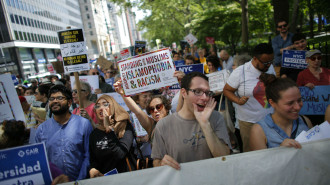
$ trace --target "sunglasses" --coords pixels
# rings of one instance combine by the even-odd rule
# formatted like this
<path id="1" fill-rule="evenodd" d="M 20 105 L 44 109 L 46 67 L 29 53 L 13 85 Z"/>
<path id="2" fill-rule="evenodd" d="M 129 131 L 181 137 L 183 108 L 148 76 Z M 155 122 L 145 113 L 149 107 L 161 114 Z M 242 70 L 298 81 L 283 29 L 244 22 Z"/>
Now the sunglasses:
<path id="1" fill-rule="evenodd" d="M 149 105 L 148 110 L 148 111 L 150 114 L 154 113 L 154 111 L 156 108 L 158 112 L 162 110 L 164 106 L 163 104 L 158 104 L 154 107 L 150 107 Z"/>
<path id="2" fill-rule="evenodd" d="M 315 61 L 317 59 L 319 61 L 323 60 L 322 59 L 322 56 L 315 57 L 314 55 L 314 57 L 310 57 L 310 60 Z"/>
<path id="3" fill-rule="evenodd" d="M 71 91 L 74 93 L 77 94 L 79 92 L 75 89 Z M 81 92 L 85 92 L 87 90 L 81 89 Z"/>
<path id="4" fill-rule="evenodd" d="M 274 61 L 272 60 L 273 61 L 264 62 L 258 58 L 257 59 L 265 66 L 269 66 L 267 65 L 273 64 Z"/>
<path id="5" fill-rule="evenodd" d="M 286 24 L 277 26 L 279 28 L 284 28 L 288 26 L 288 24 Z"/>
<path id="6" fill-rule="evenodd" d="M 99 72 L 93 72 L 92 75 L 99 75 Z"/>
<path id="7" fill-rule="evenodd" d="M 99 103 L 94 105 L 94 108 L 97 109 L 101 108 L 103 106 L 105 108 L 109 108 L 110 103 L 106 102 L 102 103 Z"/>

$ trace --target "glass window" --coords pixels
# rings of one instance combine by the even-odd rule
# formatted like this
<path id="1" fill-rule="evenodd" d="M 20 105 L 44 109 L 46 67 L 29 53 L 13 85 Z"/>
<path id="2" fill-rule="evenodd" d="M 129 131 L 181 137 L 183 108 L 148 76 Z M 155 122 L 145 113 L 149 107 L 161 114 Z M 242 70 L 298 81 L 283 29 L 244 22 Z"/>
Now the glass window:
<path id="1" fill-rule="evenodd" d="M 28 41 L 32 41 L 30 33 L 27 33 Z"/>
<path id="2" fill-rule="evenodd" d="M 91 19 L 90 18 L 89 14 L 86 14 L 87 19 Z"/>
<path id="3" fill-rule="evenodd" d="M 56 58 L 54 52 L 54 50 L 50 49 L 46 49 L 46 52 L 48 59 L 55 59 Z"/>
<path id="4" fill-rule="evenodd" d="M 18 32 L 16 31 L 14 31 L 15 36 L 15 40 L 19 40 Z"/>
<path id="5" fill-rule="evenodd" d="M 92 26 L 90 22 L 88 22 L 88 28 L 92 28 Z"/>
<path id="6" fill-rule="evenodd" d="M 10 18 L 12 23 L 15 23 L 15 19 L 13 14 L 10 14 Z"/>
<path id="7" fill-rule="evenodd" d="M 23 20 L 22 16 L 19 16 L 20 24 L 22 24 L 23 26 L 24 22 L 23 24 Z"/>
<path id="8" fill-rule="evenodd" d="M 19 52 L 20 54 L 21 60 L 31 60 L 33 59 L 31 49 L 29 48 L 19 48 Z"/>
<path id="9" fill-rule="evenodd" d="M 19 2 L 19 9 L 23 10 L 23 4 L 21 0 L 19 0 L 18 4 Z"/>
<path id="10" fill-rule="evenodd" d="M 11 6 L 11 4 L 10 0 L 7 0 L 6 2 L 8 6 Z"/>
<path id="11" fill-rule="evenodd" d="M 44 54 L 42 50 L 38 48 L 35 48 L 34 51 L 35 55 L 37 59 L 45 59 L 45 58 Z"/>
<path id="12" fill-rule="evenodd" d="M 34 35 L 35 42 L 38 42 L 38 38 L 36 34 L 32 34 Z"/>
<path id="13" fill-rule="evenodd" d="M 26 32 L 23 32 L 23 40 L 27 41 L 27 37 Z"/>
<path id="14" fill-rule="evenodd" d="M 30 21 L 31 21 L 28 17 L 27 20 L 28 26 L 32 26 Z"/>
<path id="15" fill-rule="evenodd" d="M 88 11 L 88 6 L 85 6 L 85 10 Z"/>
<path id="16" fill-rule="evenodd" d="M 23 40 L 23 36 L 21 31 L 19 31 L 19 40 Z"/>
<path id="17" fill-rule="evenodd" d="M 19 20 L 18 15 L 14 15 L 16 24 L 19 24 Z"/>
<path id="18" fill-rule="evenodd" d="M 28 23 L 27 25 L 27 21 L 26 17 L 23 17 L 24 25 L 26 25 L 27 27 Z"/>
<path id="19" fill-rule="evenodd" d="M 93 31 L 90 31 L 90 35 L 93 35 Z"/>
<path id="20" fill-rule="evenodd" d="M 19 8 L 18 4 L 18 0 L 15 0 L 14 4 L 15 8 Z"/>

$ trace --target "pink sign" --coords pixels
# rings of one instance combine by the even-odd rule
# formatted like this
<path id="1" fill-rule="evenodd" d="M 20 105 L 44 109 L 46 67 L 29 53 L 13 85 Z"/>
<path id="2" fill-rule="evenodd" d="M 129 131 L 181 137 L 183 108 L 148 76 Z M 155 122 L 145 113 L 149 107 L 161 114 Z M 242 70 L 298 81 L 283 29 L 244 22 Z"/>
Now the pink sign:
<path id="1" fill-rule="evenodd" d="M 55 72 L 54 68 L 52 64 L 47 64 L 47 68 L 51 75 L 52 74 L 56 74 L 56 70 Z"/>
<path id="2" fill-rule="evenodd" d="M 209 44 L 215 44 L 215 42 L 214 37 L 206 37 L 206 42 Z"/>
<path id="3" fill-rule="evenodd" d="M 129 48 L 125 49 L 121 51 L 120 50 L 120 54 L 123 60 L 124 59 L 125 59 L 129 57 L 130 55 L 129 49 L 127 49 Z"/>

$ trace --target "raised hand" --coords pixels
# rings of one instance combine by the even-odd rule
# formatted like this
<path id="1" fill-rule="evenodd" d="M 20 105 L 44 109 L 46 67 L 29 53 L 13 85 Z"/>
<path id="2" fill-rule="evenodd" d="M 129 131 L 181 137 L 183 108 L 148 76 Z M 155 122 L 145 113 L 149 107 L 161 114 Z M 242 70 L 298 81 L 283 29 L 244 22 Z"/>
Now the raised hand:
<path id="1" fill-rule="evenodd" d="M 118 94 L 123 95 L 124 95 L 124 91 L 122 87 L 122 80 L 121 79 L 119 80 L 115 83 L 114 84 L 115 90 Z"/>
<path id="2" fill-rule="evenodd" d="M 193 103 L 194 111 L 195 118 L 196 118 L 199 123 L 200 124 L 204 124 L 208 123 L 209 119 L 210 116 L 216 105 L 216 102 L 214 98 L 210 98 L 208 102 L 206 104 L 204 108 L 204 110 L 199 112 L 197 106 L 197 104 Z"/>

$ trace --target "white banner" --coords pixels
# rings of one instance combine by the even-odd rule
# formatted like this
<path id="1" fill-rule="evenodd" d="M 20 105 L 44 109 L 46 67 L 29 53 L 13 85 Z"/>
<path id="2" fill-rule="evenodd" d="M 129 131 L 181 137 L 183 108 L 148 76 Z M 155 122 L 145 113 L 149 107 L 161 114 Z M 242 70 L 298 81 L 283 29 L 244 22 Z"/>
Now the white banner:
<path id="1" fill-rule="evenodd" d="M 127 60 L 123 60 L 118 62 L 119 68 L 124 90 L 126 95 L 131 95 L 163 87 L 172 85 L 178 83 L 178 79 L 173 76 L 175 70 L 169 49 L 166 48 L 152 52 L 143 54 Z"/>
<path id="2" fill-rule="evenodd" d="M 220 71 L 215 72 L 205 75 L 209 78 L 209 82 L 210 90 L 215 92 L 216 91 L 222 92 L 225 85 L 228 77 L 229 77 L 229 72 L 228 74 L 227 70 L 222 70 Z"/>
<path id="3" fill-rule="evenodd" d="M 308 184 L 327 185 L 330 181 L 330 139 L 302 144 L 302 149 L 298 149 L 283 147 L 268 149 L 216 158 L 181 164 L 181 170 L 178 171 L 168 166 L 159 167 L 132 172 L 119 174 L 80 181 L 77 183 L 83 185 L 96 184 L 100 185 L 107 184 L 128 185 L 144 184 L 145 185 L 204 185 L 227 184 L 241 184 L 248 185 L 265 184 L 269 185 L 288 184 Z M 72 182 L 66 184 L 71 185 Z"/>

